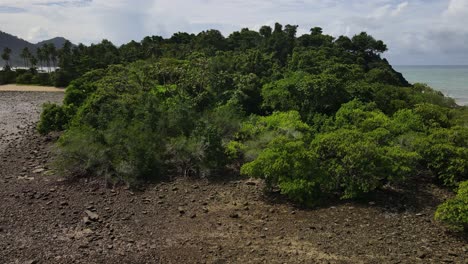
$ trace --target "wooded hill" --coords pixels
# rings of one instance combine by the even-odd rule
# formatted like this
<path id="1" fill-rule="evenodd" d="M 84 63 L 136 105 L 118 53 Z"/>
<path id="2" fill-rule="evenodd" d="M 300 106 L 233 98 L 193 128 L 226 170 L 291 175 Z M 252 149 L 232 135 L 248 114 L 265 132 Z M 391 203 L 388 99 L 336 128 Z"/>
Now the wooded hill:
<path id="1" fill-rule="evenodd" d="M 18 67 L 25 66 L 23 60 L 20 55 L 23 49 L 27 47 L 34 55 L 37 48 L 42 46 L 46 44 L 52 43 L 57 48 L 61 48 L 67 40 L 62 37 L 58 37 L 47 40 L 42 41 L 35 44 L 10 34 L 0 31 L 0 51 L 3 51 L 6 46 L 12 50 L 10 62 L 12 67 Z"/>

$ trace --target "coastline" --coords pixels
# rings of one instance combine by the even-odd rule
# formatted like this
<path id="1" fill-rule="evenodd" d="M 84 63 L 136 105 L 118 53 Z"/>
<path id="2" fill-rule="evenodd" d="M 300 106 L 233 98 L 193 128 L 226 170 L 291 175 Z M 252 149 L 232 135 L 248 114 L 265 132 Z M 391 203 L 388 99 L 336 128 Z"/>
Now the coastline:
<path id="1" fill-rule="evenodd" d="M 0 92 L 4 92 L 8 91 L 10 92 L 14 91 L 23 92 L 64 92 L 65 90 L 64 88 L 60 88 L 48 86 L 44 86 L 24 85 L 8 84 L 6 85 L 0 85 Z"/>

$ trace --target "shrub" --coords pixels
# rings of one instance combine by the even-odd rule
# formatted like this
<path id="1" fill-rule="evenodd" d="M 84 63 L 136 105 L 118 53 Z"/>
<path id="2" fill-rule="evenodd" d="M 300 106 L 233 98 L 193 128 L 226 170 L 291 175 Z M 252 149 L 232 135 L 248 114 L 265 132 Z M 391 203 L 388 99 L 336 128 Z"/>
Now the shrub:
<path id="1" fill-rule="evenodd" d="M 419 157 L 415 152 L 408 151 L 398 146 L 384 145 L 380 145 L 374 136 L 376 131 L 368 133 L 362 133 L 357 130 L 341 129 L 336 131 L 324 134 L 319 134 L 312 143 L 312 149 L 319 158 L 319 163 L 326 176 L 327 181 L 322 188 L 329 192 L 339 192 L 342 198 L 354 198 L 380 187 L 387 182 L 401 181 L 414 172 L 414 167 Z"/>
<path id="2" fill-rule="evenodd" d="M 256 159 L 242 166 L 241 171 L 242 174 L 264 179 L 269 187 L 278 186 L 283 194 L 287 195 L 288 197 L 297 202 L 310 205 L 317 203 L 321 197 L 321 193 L 320 189 L 324 179 L 318 165 L 317 159 L 314 155 L 308 148 L 306 143 L 299 139 L 293 140 L 285 136 L 279 136 L 268 143 L 267 147 L 260 152 Z"/>
<path id="3" fill-rule="evenodd" d="M 16 79 L 16 73 L 15 71 L 7 70 L 3 70 L 1 71 L 0 72 L 0 85 L 9 84 L 14 83 Z"/>
<path id="4" fill-rule="evenodd" d="M 164 175 L 208 176 L 221 169 L 227 164 L 225 145 L 239 128 L 241 112 L 233 106 L 224 105 L 202 112 L 196 112 L 197 98 L 190 97 L 181 90 L 175 85 L 159 85 L 150 79 L 144 80 L 145 73 L 141 72 L 139 68 L 116 66 L 108 67 L 105 74 L 95 71 L 75 81 L 69 86 L 65 101 L 72 112 L 68 129 L 60 141 L 60 154 L 62 158 L 61 164 L 70 164 L 76 167 L 80 173 L 91 174 L 124 181 L 131 183 L 149 179 L 157 179 Z"/>
<path id="5" fill-rule="evenodd" d="M 307 118 L 313 116 L 316 112 L 328 114 L 332 114 L 338 110 L 341 104 L 347 101 L 349 97 L 342 82 L 334 75 L 328 74 L 312 75 L 298 72 L 287 78 L 271 83 L 265 85 L 262 89 L 262 95 L 264 99 L 264 107 L 277 111 L 287 111 L 294 110 L 299 111 L 303 117 Z"/>
<path id="6" fill-rule="evenodd" d="M 112 100 L 107 95 L 95 96 L 82 107 L 97 110 L 79 114 L 59 141 L 60 149 L 60 162 L 65 165 L 65 170 L 72 168 L 72 172 L 80 174 L 90 174 L 116 180 L 122 180 L 130 183 L 149 178 L 156 178 L 161 175 L 162 167 L 162 158 L 164 151 L 163 136 L 156 132 L 159 112 L 151 108 L 151 101 L 155 99 L 150 97 L 143 98 L 141 92 L 133 95 L 123 94 Z M 134 106 L 136 102 L 141 102 L 141 106 L 134 108 L 129 108 L 130 104 Z M 150 120 L 156 122 L 151 124 Z"/>
<path id="7" fill-rule="evenodd" d="M 373 82 L 386 84 L 395 85 L 401 85 L 401 81 L 400 80 L 395 72 L 389 69 L 381 68 L 375 68 L 370 70 L 370 71 L 366 73 L 366 79 L 367 81 L 372 83 Z"/>
<path id="8" fill-rule="evenodd" d="M 294 111 L 288 112 L 275 112 L 271 116 L 261 117 L 253 117 L 248 121 L 243 123 L 242 127 L 238 135 L 237 141 L 231 141 L 227 148 L 231 156 L 240 157 L 247 161 L 241 168 L 241 173 L 253 177 L 265 179 L 268 187 L 271 188 L 278 187 L 282 193 L 286 195 L 293 200 L 300 203 L 312 205 L 317 203 L 321 197 L 321 188 L 322 175 L 319 170 L 317 160 L 309 149 L 308 144 L 310 137 L 311 128 L 306 124 L 302 122 L 298 112 Z"/>
<path id="9" fill-rule="evenodd" d="M 441 222 L 447 224 L 451 228 L 457 230 L 463 230 L 468 231 L 468 181 L 463 181 L 459 186 L 458 191 L 455 197 L 446 201 L 437 208 L 435 215 L 435 219 Z"/>
<path id="10" fill-rule="evenodd" d="M 423 103 L 415 106 L 414 113 L 418 114 L 422 119 L 424 123 L 427 127 L 432 128 L 442 127 L 446 128 L 450 126 L 448 113 L 449 113 L 448 109 L 435 105 L 427 103 Z"/>
<path id="11" fill-rule="evenodd" d="M 426 167 L 434 173 L 434 175 L 440 179 L 442 183 L 448 186 L 456 186 L 461 181 L 468 180 L 468 128 L 464 127 L 454 127 L 450 129 L 433 129 L 427 139 L 420 144 L 419 151 L 423 157 Z"/>
<path id="12" fill-rule="evenodd" d="M 16 83 L 21 84 L 32 84 L 33 82 L 34 75 L 30 72 L 26 72 L 22 74 L 21 74 L 16 77 Z"/>
<path id="13" fill-rule="evenodd" d="M 380 187 L 386 183 L 399 181 L 412 174 L 419 158 L 418 154 L 392 143 L 389 131 L 382 127 L 388 121 L 382 113 L 377 111 L 364 111 L 364 105 L 357 102 L 351 102 L 341 110 L 337 123 L 340 127 L 348 124 L 348 128 L 343 128 L 328 132 L 319 133 L 311 142 L 310 126 L 301 122 L 297 112 L 275 113 L 271 116 L 256 118 L 244 124 L 240 134 L 243 144 L 230 144 L 233 152 L 238 151 L 243 152 L 248 162 L 241 169 L 241 173 L 254 177 L 264 178 L 270 186 L 278 186 L 282 192 L 298 202 L 310 204 L 317 201 L 321 195 L 339 194 L 342 199 L 354 198 Z M 381 122 L 379 118 L 383 118 L 385 122 Z"/>
<path id="14" fill-rule="evenodd" d="M 70 116 L 70 112 L 68 107 L 62 107 L 56 104 L 48 103 L 43 105 L 43 109 L 37 129 L 41 134 L 45 134 L 54 131 L 61 131 L 65 129 L 68 123 Z"/>
<path id="15" fill-rule="evenodd" d="M 53 86 L 54 84 L 52 80 L 52 73 L 36 73 L 33 77 L 31 83 L 39 85 L 48 86 Z"/>

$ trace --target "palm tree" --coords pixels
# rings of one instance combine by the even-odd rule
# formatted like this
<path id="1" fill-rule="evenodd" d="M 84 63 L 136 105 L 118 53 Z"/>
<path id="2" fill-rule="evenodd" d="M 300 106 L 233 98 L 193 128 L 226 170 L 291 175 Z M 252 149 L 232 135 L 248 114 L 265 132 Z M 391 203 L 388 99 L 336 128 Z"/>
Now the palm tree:
<path id="1" fill-rule="evenodd" d="M 52 64 L 55 70 L 57 64 L 57 60 L 58 54 L 57 50 L 54 44 L 52 43 L 51 43 L 48 45 L 49 55 L 52 62 Z"/>
<path id="2" fill-rule="evenodd" d="M 50 60 L 51 62 L 50 56 L 51 50 L 49 44 L 44 44 L 43 47 L 43 53 L 47 68 L 47 71 L 50 72 Z"/>
<path id="3" fill-rule="evenodd" d="M 31 67 L 32 69 L 36 70 L 36 66 L 38 62 L 38 60 L 32 53 L 29 58 L 29 63 L 30 61 Z"/>
<path id="4" fill-rule="evenodd" d="M 10 57 L 12 50 L 10 48 L 6 47 L 5 47 L 3 51 L 2 56 L 1 56 L 2 58 L 5 62 L 5 69 L 10 69 L 10 65 L 9 60 L 10 62 Z"/>
<path id="5" fill-rule="evenodd" d="M 20 56 L 23 60 L 24 64 L 24 66 L 29 68 L 30 57 L 32 54 L 30 52 L 28 47 L 25 47 L 22 51 L 20 55 Z"/>
<path id="6" fill-rule="evenodd" d="M 36 52 L 37 54 L 37 59 L 39 63 L 40 67 L 41 70 L 43 68 L 43 64 L 46 60 L 46 55 L 47 57 L 45 47 L 39 47 Z"/>

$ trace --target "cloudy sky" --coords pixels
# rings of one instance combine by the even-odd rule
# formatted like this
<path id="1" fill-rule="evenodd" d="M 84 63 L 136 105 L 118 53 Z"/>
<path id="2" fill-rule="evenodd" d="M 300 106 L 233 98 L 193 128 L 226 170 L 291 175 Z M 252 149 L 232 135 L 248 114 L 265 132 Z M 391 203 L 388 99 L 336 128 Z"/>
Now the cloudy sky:
<path id="1" fill-rule="evenodd" d="M 325 33 L 335 36 L 344 35 L 349 36 L 364 31 L 385 42 L 391 50 L 384 55 L 394 64 L 468 64 L 468 0 L 76 0 L 0 0 L 0 30 L 16 35 L 29 41 L 35 42 L 57 36 L 63 36 L 75 43 L 89 44 L 106 38 L 118 45 L 133 40 L 140 40 L 147 35 L 161 35 L 167 37 L 176 31 L 194 32 L 213 28 L 218 29 L 226 35 L 243 27 L 257 29 L 262 25 L 273 25 L 275 21 L 285 24 L 300 25 L 299 33 L 306 33 L 312 26 L 321 26 Z"/>

